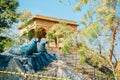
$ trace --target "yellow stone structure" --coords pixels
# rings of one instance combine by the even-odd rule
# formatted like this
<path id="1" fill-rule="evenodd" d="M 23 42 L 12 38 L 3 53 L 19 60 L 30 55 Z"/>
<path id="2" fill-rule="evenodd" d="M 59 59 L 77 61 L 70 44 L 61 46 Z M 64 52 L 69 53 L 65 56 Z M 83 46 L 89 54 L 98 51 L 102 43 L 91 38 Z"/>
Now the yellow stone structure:
<path id="1" fill-rule="evenodd" d="M 39 15 L 35 15 L 35 16 L 27 21 L 26 22 L 26 23 L 22 25 L 18 28 L 20 31 L 20 37 L 24 36 L 26 33 L 31 32 L 34 34 L 37 34 L 37 35 L 33 35 L 36 36 L 40 41 L 41 38 L 46 36 L 46 33 L 51 29 L 49 28 L 53 28 L 51 27 L 56 24 L 62 22 L 60 23 L 64 23 L 68 25 L 69 25 L 72 32 L 77 32 L 77 28 L 78 24 L 77 23 L 73 21 L 67 20 L 56 18 L 45 16 Z M 35 29 L 36 30 L 40 33 L 41 32 L 43 33 L 39 34 L 36 33 Z M 30 40 L 33 38 L 28 39 Z"/>

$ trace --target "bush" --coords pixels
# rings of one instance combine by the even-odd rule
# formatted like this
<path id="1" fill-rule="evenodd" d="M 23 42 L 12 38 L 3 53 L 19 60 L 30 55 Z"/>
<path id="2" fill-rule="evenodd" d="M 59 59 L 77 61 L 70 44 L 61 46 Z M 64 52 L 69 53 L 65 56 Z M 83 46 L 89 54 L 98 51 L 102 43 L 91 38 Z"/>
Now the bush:
<path id="1" fill-rule="evenodd" d="M 1 40 L 0 41 L 0 52 L 4 52 L 4 51 L 9 49 L 13 44 L 13 41 L 9 38 L 5 38 Z"/>

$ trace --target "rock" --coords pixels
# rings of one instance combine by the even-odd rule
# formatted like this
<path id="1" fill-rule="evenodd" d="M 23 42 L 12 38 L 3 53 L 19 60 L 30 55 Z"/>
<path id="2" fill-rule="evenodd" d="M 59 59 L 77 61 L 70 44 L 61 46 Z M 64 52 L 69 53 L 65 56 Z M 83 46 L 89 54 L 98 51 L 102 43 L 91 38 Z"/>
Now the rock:
<path id="1" fill-rule="evenodd" d="M 35 73 L 34 74 L 39 71 L 43 70 L 43 68 L 48 66 L 53 60 L 55 60 L 54 58 L 50 56 L 52 54 L 44 53 L 34 53 L 33 55 L 29 55 L 28 57 L 17 56 L 19 55 L 16 56 L 12 55 L 9 53 L 10 54 L 9 56 L 7 52 L 7 55 L 0 55 L 0 61 L 1 59 L 0 64 L 0 70 L 3 70 L 13 72 L 19 72 L 31 74 Z M 24 77 L 19 75 L 11 75 L 10 77 L 10 74 L 2 74 L 0 73 L 1 75 L 0 74 L 0 78 L 1 76 L 6 78 L 7 77 L 9 77 L 9 80 L 13 80 L 13 76 L 14 78 L 14 80 L 21 80 L 19 79 L 23 80 Z"/>
<path id="2" fill-rule="evenodd" d="M 83 76 L 82 78 L 82 75 L 78 75 L 71 67 L 67 66 L 67 64 L 61 60 L 56 60 L 58 61 L 53 61 L 50 65 L 45 68 L 45 71 L 38 72 L 37 74 L 41 74 L 45 76 L 51 76 L 61 78 L 65 78 L 73 80 L 85 80 Z M 46 79 L 41 79 L 44 80 Z"/>
<path id="3" fill-rule="evenodd" d="M 25 70 L 22 64 L 19 59 L 14 58 L 10 60 L 8 64 L 8 65 L 5 70 L 10 71 L 12 71 L 15 72 L 13 71 L 18 72 L 25 72 Z"/>
<path id="4" fill-rule="evenodd" d="M 0 55 L 0 70 L 4 70 L 8 65 L 8 63 L 12 57 L 12 56 Z"/>
<path id="5" fill-rule="evenodd" d="M 13 47 L 9 50 L 0 54 L 0 70 L 2 70 L 14 72 L 20 72 L 30 74 L 39 74 L 45 76 L 43 75 L 57 77 L 62 78 L 66 78 L 74 80 L 84 80 L 84 78 L 76 73 L 73 69 L 66 65 L 67 64 L 60 60 L 59 60 L 57 56 L 54 54 L 48 53 L 45 47 L 46 41 L 44 38 L 40 40 L 42 41 L 37 45 L 37 44 L 34 40 L 29 43 L 28 45 L 24 45 L 17 47 Z M 0 78 L 0 80 L 2 75 L 3 79 L 5 80 L 4 78 L 8 78 L 10 80 L 23 80 L 24 76 L 15 74 L 14 75 L 1 73 Z M 47 80 L 45 79 L 39 79 L 42 80 Z M 29 80 L 29 79 L 30 78 L 26 79 Z M 50 80 L 52 79 L 47 79 Z"/>
<path id="6" fill-rule="evenodd" d="M 7 66 L 3 69 L 0 70 L 4 70 L 16 72 L 22 72 L 30 74 L 39 74 L 45 76 L 50 76 L 62 78 L 66 78 L 74 80 L 85 80 L 82 76 L 77 74 L 71 67 L 67 66 L 68 65 L 64 62 L 60 60 L 56 60 L 56 62 L 53 57 L 54 57 L 54 54 L 50 55 L 52 54 L 46 53 L 35 53 L 32 55 L 27 56 L 29 57 L 25 57 L 17 56 L 18 57 L 11 56 L 7 56 L 7 57 L 2 55 L 2 56 L 0 55 L 1 56 L 0 59 L 3 58 L 2 61 L 3 59 L 6 60 L 2 62 L 8 62 L 4 65 L 2 63 L 2 66 L 1 66 L 0 64 L 0 68 L 3 66 L 5 66 Z M 22 80 L 23 78 L 23 76 L 17 75 L 11 75 L 14 76 L 15 79 L 14 80 L 20 79 Z M 6 77 L 11 77 L 8 79 L 12 80 L 12 77 L 8 75 L 0 75 Z M 40 79 L 43 80 L 47 80 L 45 79 Z"/>
<path id="7" fill-rule="evenodd" d="M 51 61 L 52 63 L 53 60 L 57 60 L 56 59 L 50 56 L 52 54 L 44 53 L 36 53 L 32 55 L 29 55 L 29 57 L 24 57 L 18 56 L 16 57 L 12 56 L 6 57 L 4 58 L 3 54 L 1 57 L 1 61 L 3 62 L 0 62 L 1 65 L 0 66 L 1 70 L 14 71 L 22 72 L 29 73 L 34 73 L 43 69 L 43 67 L 45 67 L 49 65 Z M 3 67 L 5 68 L 2 68 Z"/>

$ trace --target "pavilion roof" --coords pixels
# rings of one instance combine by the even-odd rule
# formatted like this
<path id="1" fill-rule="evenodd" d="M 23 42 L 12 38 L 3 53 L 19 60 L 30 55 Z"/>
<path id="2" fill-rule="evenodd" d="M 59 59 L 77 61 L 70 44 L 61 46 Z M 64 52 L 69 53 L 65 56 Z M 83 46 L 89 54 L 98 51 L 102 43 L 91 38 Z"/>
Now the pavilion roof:
<path id="1" fill-rule="evenodd" d="M 57 23 L 62 22 L 67 24 L 70 25 L 78 26 L 78 24 L 74 21 L 73 21 L 62 19 L 51 17 L 39 15 L 35 15 L 33 18 L 29 19 L 26 23 L 22 25 L 18 28 L 19 30 L 23 28 L 25 27 L 23 26 L 27 26 L 25 24 L 31 23 L 33 21 L 37 19 L 49 21 L 56 22 Z"/>

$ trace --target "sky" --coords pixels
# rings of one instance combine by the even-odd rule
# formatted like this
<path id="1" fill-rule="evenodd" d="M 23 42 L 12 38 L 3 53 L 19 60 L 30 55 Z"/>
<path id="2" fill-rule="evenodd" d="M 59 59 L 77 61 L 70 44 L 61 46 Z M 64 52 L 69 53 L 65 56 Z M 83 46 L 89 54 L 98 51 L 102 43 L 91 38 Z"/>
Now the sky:
<path id="1" fill-rule="evenodd" d="M 79 28 L 83 27 L 79 24 L 80 22 L 80 20 L 83 16 L 83 14 L 85 14 L 87 10 L 88 6 L 83 6 L 82 9 L 83 7 L 82 11 L 77 11 L 77 13 L 74 9 L 75 5 L 77 4 L 77 0 L 70 0 L 71 1 L 71 6 L 68 1 L 70 1 L 68 0 L 63 0 L 62 4 L 61 2 L 60 4 L 59 0 L 18 0 L 19 2 L 19 7 L 18 9 L 19 11 L 26 10 L 30 11 L 32 14 L 32 16 L 39 14 L 40 15 L 52 17 L 63 19 L 74 21 L 78 23 L 79 25 L 78 28 Z M 117 53 L 119 53 L 118 49 L 119 47 L 117 49 Z M 120 60 L 120 56 L 119 54 L 119 58 Z"/>
<path id="2" fill-rule="evenodd" d="M 82 16 L 86 11 L 87 10 L 84 10 L 81 12 L 78 11 L 77 13 L 74 9 L 74 8 L 77 3 L 76 0 L 71 0 L 71 6 L 68 1 L 70 0 L 63 0 L 62 4 L 61 2 L 60 4 L 59 0 L 18 0 L 19 2 L 19 9 L 17 10 L 26 10 L 31 11 L 31 12 L 33 16 L 37 14 L 45 16 L 53 17 L 62 19 L 71 20 L 77 22 L 79 24 L 80 19 Z"/>

